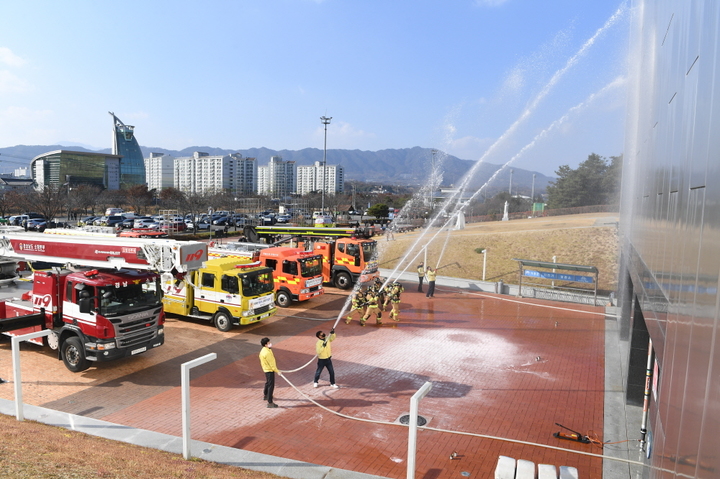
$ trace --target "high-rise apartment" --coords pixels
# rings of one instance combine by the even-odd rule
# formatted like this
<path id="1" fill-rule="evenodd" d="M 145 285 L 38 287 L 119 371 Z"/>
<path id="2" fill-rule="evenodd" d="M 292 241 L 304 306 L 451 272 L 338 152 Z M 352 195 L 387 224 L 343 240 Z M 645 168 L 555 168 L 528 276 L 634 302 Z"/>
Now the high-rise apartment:
<path id="1" fill-rule="evenodd" d="M 258 167 L 258 194 L 264 195 L 268 195 L 274 198 L 284 198 L 296 192 L 296 166 L 294 161 L 284 161 L 281 156 L 272 156 L 267 167 Z"/>
<path id="2" fill-rule="evenodd" d="M 344 192 L 344 170 L 342 166 L 338 165 L 327 165 L 323 167 L 322 162 L 316 161 L 312 166 L 297 166 L 297 185 L 296 189 L 298 194 L 304 195 L 314 191 L 322 191 L 323 188 L 326 194 L 332 195 Z"/>
<path id="3" fill-rule="evenodd" d="M 212 155 L 202 152 L 194 152 L 193 157 L 186 157 L 176 158 L 174 162 L 174 187 L 185 193 L 211 194 L 226 191 L 241 195 L 253 194 L 256 186 L 256 167 L 255 158 L 244 158 L 238 152 L 230 155 Z"/>
<path id="4" fill-rule="evenodd" d="M 147 185 L 149 190 L 155 189 L 157 191 L 174 186 L 175 157 L 167 154 L 159 153 L 150 153 L 150 157 L 145 159 L 145 166 Z"/>

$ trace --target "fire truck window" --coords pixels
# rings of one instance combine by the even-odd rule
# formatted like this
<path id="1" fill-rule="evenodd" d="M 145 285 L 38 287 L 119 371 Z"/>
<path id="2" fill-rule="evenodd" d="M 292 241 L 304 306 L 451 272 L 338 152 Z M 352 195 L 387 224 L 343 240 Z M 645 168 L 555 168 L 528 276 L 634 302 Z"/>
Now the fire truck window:
<path id="1" fill-rule="evenodd" d="M 283 264 L 283 273 L 289 274 L 292 275 L 297 275 L 298 273 L 297 261 L 284 261 Z"/>
<path id="2" fill-rule="evenodd" d="M 348 244 L 347 247 L 347 254 L 353 256 L 359 256 L 359 250 L 357 245 L 355 244 Z"/>
<path id="3" fill-rule="evenodd" d="M 345 252 L 345 245 L 344 243 L 340 243 L 339 245 L 338 243 L 338 250 L 343 253 Z"/>
<path id="4" fill-rule="evenodd" d="M 221 288 L 222 290 L 231 294 L 238 294 L 239 292 L 238 278 L 235 276 L 229 276 L 223 275 L 221 281 Z"/>
<path id="5" fill-rule="evenodd" d="M 207 288 L 213 288 L 215 284 L 215 278 L 214 274 L 210 273 L 202 273 L 201 284 L 202 287 Z"/>
<path id="6" fill-rule="evenodd" d="M 72 302 L 73 300 L 73 290 L 74 282 L 70 281 L 67 281 L 66 286 L 66 300 Z"/>
<path id="7" fill-rule="evenodd" d="M 271 268 L 274 270 L 276 269 L 277 265 L 277 260 L 273 259 L 266 259 L 266 264 L 264 265 Z"/>
<path id="8" fill-rule="evenodd" d="M 94 291 L 94 287 L 86 286 L 83 290 L 78 290 L 77 294 L 76 303 L 79 303 L 79 300 L 83 298 L 89 298 L 93 296 L 95 296 Z"/>

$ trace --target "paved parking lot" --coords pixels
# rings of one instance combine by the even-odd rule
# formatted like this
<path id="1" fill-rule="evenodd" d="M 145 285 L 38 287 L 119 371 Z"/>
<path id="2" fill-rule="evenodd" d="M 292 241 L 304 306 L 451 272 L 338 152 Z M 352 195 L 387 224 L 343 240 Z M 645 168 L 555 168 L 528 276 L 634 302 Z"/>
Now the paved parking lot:
<path id="1" fill-rule="evenodd" d="M 492 436 L 600 453 L 601 448 L 554 439 L 557 422 L 583 432 L 603 432 L 604 346 L 605 319 L 601 308 L 524 301 L 513 298 L 439 287 L 435 298 L 427 298 L 408 285 L 401 307 L 401 323 L 386 320 L 383 326 L 338 323 L 333 359 L 340 389 L 329 389 L 325 372 L 317 389 L 311 387 L 315 362 L 301 370 L 277 379 L 276 395 L 277 409 L 267 409 L 261 395 L 264 381 L 257 356 L 261 337 L 270 336 L 279 368 L 286 371 L 298 368 L 313 359 L 316 330 L 329 330 L 346 300 L 346 293 L 331 288 L 308 309 L 295 306 L 260 324 L 221 333 L 207 323 L 169 319 L 165 346 L 143 355 L 97 366 L 79 374 L 69 373 L 48 349 L 42 352 L 32 345 L 23 346 L 23 390 L 26 403 L 177 436 L 181 436 L 180 364 L 213 351 L 218 359 L 192 370 L 193 439 L 337 468 L 394 478 L 406 477 L 408 428 L 395 422 L 409 411 L 409 398 L 428 380 L 434 388 L 420 403 L 420 412 L 431 428 Z M 490 477 L 500 454 L 549 464 L 576 466 L 583 478 L 601 477 L 601 459 L 467 435 L 427 430 L 418 433 L 417 473 L 423 478 Z M 0 341 L 0 378 L 12 378 L 9 340 Z M 0 398 L 13 399 L 12 383 L 0 385 Z"/>

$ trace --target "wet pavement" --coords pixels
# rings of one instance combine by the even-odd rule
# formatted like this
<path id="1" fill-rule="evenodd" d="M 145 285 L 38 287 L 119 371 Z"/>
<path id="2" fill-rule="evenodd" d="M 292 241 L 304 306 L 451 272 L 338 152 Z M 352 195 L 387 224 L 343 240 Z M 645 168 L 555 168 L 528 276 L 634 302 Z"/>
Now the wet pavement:
<path id="1" fill-rule="evenodd" d="M 433 430 L 419 430 L 417 440 L 416 478 L 491 477 L 499 455 L 559 466 L 576 466 L 581 478 L 602 478 L 602 459 L 517 443 L 474 436 L 482 435 L 602 454 L 601 447 L 554 438 L 558 423 L 602 440 L 605 384 L 605 308 L 527 300 L 438 285 L 434 299 L 416 292 L 415 284 L 408 283 L 402 297 L 400 323 L 384 319 L 384 325 L 339 322 L 333 347 L 333 361 L 340 390 L 330 388 L 325 370 L 318 388 L 313 388 L 315 331 L 331 329 L 346 300 L 345 293 L 331 288 L 309 309 L 295 305 L 263 323 L 222 333 L 207 323 L 169 319 L 166 344 L 160 349 L 126 360 L 103 364 L 79 374 L 69 373 L 48 349 L 40 353 L 33 345 L 22 346 L 25 403 L 88 418 L 175 437 L 182 436 L 180 376 L 180 364 L 214 351 L 218 358 L 191 371 L 192 437 L 196 441 L 321 467 L 325 471 L 356 473 L 395 478 L 406 477 L 408 428 L 397 421 L 409 412 L 411 396 L 428 380 L 433 390 L 420 402 L 419 413 Z M 276 380 L 275 401 L 280 408 L 268 409 L 261 396 L 265 378 L 258 364 L 259 339 L 270 336 L 279 369 L 289 372 Z M 9 341 L 0 342 L 0 377 L 11 378 Z M 0 385 L 0 398 L 13 400 L 11 384 Z"/>

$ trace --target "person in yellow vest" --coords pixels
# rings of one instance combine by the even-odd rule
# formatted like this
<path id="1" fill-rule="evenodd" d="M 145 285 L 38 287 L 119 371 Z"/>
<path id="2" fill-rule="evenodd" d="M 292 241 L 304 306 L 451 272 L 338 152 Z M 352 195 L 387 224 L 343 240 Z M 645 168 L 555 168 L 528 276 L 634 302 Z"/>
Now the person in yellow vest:
<path id="1" fill-rule="evenodd" d="M 350 324 L 354 312 L 359 310 L 360 319 L 362 322 L 362 318 L 366 312 L 365 295 L 362 290 L 360 290 L 353 293 L 351 297 L 351 309 L 348 314 L 346 318 L 346 324 Z"/>
<path id="2" fill-rule="evenodd" d="M 266 377 L 266 381 L 264 389 L 264 398 L 267 402 L 267 408 L 277 408 L 278 406 L 273 401 L 273 396 L 275 381 L 275 373 L 282 375 L 282 373 L 278 370 L 272 350 L 272 344 L 269 338 L 266 337 L 261 339 L 260 343 L 262 347 L 259 357 L 261 365 Z"/>
<path id="3" fill-rule="evenodd" d="M 331 387 L 336 389 L 340 387 L 335 382 L 335 377 L 334 370 L 331 359 L 332 355 L 331 350 L 331 343 L 336 337 L 334 329 L 330 329 L 330 337 L 327 337 L 323 331 L 318 331 L 315 336 L 319 339 L 316 343 L 316 351 L 318 359 L 317 368 L 315 373 L 313 386 L 317 389 L 321 373 L 324 368 L 328 370 Z"/>
<path id="4" fill-rule="evenodd" d="M 436 270 L 428 266 L 426 274 L 428 281 L 428 291 L 426 297 L 430 298 L 434 297 L 435 286 L 436 278 Z"/>
<path id="5" fill-rule="evenodd" d="M 373 313 L 376 317 L 376 325 L 382 325 L 381 316 L 382 318 L 382 313 L 380 309 L 379 300 L 379 294 L 372 289 L 369 289 L 366 295 L 366 302 L 367 308 L 365 313 L 363 317 L 360 321 L 361 326 L 364 326 L 366 321 L 367 321 Z"/>
<path id="6" fill-rule="evenodd" d="M 418 292 L 423 292 L 423 281 L 426 273 L 423 261 L 418 265 L 417 269 L 418 279 Z"/>

